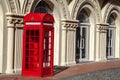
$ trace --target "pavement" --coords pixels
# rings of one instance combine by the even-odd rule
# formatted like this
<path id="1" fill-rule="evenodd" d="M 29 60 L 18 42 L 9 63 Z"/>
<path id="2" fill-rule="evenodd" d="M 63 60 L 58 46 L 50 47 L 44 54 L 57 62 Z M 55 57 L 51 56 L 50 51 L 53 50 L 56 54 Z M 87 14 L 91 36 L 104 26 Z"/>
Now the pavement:
<path id="1" fill-rule="evenodd" d="M 112 68 L 110 69 L 100 70 L 98 71 L 85 73 L 83 74 L 74 75 L 72 76 L 59 79 L 57 80 L 120 80 L 120 68 Z"/>
<path id="2" fill-rule="evenodd" d="M 47 77 L 42 77 L 44 78 L 39 77 L 25 76 L 21 76 L 21 74 L 0 74 L 0 80 L 120 80 L 120 59 L 116 59 L 118 60 L 112 60 L 101 62 L 92 62 L 80 63 L 76 65 L 67 67 L 64 66 L 60 67 L 54 67 L 56 68 L 55 70 L 55 74 L 53 76 Z"/>

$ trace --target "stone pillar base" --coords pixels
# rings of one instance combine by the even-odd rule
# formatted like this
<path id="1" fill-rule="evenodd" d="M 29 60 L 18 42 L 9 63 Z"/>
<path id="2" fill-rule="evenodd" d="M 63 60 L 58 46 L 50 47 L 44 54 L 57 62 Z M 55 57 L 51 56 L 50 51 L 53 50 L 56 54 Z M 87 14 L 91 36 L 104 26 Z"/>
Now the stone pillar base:
<path id="1" fill-rule="evenodd" d="M 73 62 L 66 62 L 66 66 L 69 66 L 76 65 L 76 61 L 71 61 Z"/>
<path id="2" fill-rule="evenodd" d="M 7 69 L 5 73 L 12 74 L 14 71 L 11 69 Z"/>

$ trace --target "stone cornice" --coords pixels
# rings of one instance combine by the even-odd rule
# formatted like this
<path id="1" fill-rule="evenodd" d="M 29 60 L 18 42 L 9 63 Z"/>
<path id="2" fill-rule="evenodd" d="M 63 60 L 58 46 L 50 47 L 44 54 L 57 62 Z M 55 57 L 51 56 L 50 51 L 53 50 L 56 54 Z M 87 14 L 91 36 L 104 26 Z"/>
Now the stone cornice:
<path id="1" fill-rule="evenodd" d="M 61 20 L 62 24 L 62 29 L 71 29 L 69 30 L 74 29 L 77 27 L 78 27 L 78 25 L 79 21 L 77 20 Z"/>
<path id="2" fill-rule="evenodd" d="M 7 12 L 6 15 L 6 16 L 15 17 L 23 18 L 25 14 L 19 14 Z"/>
<path id="3" fill-rule="evenodd" d="M 6 13 L 7 25 L 9 28 L 20 27 L 20 28 L 23 27 L 23 19 L 24 15 L 22 14 L 16 14 L 10 13 Z"/>
<path id="4" fill-rule="evenodd" d="M 105 23 L 106 24 L 96 24 L 97 28 L 97 32 L 98 31 L 102 33 L 103 31 L 103 33 L 107 31 L 109 24 Z"/>

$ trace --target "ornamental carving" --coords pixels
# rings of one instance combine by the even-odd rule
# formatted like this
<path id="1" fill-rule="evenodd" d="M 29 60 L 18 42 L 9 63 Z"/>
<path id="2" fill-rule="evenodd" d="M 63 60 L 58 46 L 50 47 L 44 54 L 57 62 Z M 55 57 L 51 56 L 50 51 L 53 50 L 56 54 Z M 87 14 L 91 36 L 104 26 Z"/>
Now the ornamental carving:
<path id="1" fill-rule="evenodd" d="M 62 20 L 62 29 L 68 29 L 73 30 L 71 29 L 76 29 L 78 26 L 79 21 L 77 20 Z"/>
<path id="2" fill-rule="evenodd" d="M 64 18 L 67 18 L 67 12 L 68 12 L 65 7 L 67 7 L 65 5 L 65 1 L 59 0 L 58 2 L 62 5 L 62 9 L 64 13 Z"/>
<path id="3" fill-rule="evenodd" d="M 100 21 L 100 16 L 99 11 L 100 13 L 99 7 L 96 1 L 97 0 L 77 0 L 75 4 L 77 5 L 74 6 L 74 10 L 72 11 L 73 13 L 72 14 L 72 18 L 75 19 L 76 19 L 77 13 L 78 13 L 80 8 L 81 8 L 81 4 L 83 6 L 82 4 L 84 4 L 88 3 L 94 8 L 97 13 L 98 20 Z"/>
<path id="4" fill-rule="evenodd" d="M 11 10 L 11 12 L 16 13 L 15 2 L 12 0 L 8 0 Z"/>
<path id="5" fill-rule="evenodd" d="M 98 32 L 102 33 L 106 33 L 107 30 L 109 25 L 107 24 L 97 24 L 97 28 L 96 28 Z"/>
<path id="6" fill-rule="evenodd" d="M 106 11 L 104 17 L 104 22 L 107 22 L 107 20 L 109 16 L 112 12 L 113 11 L 115 11 L 119 13 L 120 11 L 118 7 L 114 5 L 109 5 L 106 9 Z M 117 13 L 116 12 L 116 14 L 117 14 Z"/>
<path id="7" fill-rule="evenodd" d="M 23 24 L 23 16 L 25 15 L 20 15 L 10 14 L 6 14 L 7 24 L 7 26 L 12 28 L 13 27 L 24 27 L 22 26 Z"/>
<path id="8" fill-rule="evenodd" d="M 32 3 L 34 0 L 27 0 L 27 4 L 26 2 L 27 5 L 26 6 L 25 13 L 29 13 L 30 11 L 30 10 Z"/>

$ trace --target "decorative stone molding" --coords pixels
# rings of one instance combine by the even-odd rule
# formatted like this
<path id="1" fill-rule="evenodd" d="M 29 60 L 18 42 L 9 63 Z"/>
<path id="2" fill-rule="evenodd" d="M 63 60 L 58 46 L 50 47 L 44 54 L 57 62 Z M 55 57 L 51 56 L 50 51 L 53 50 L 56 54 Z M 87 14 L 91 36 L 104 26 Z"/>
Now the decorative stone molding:
<path id="1" fill-rule="evenodd" d="M 30 11 L 31 6 L 34 0 L 27 0 L 27 4 L 26 2 L 27 5 L 26 6 L 25 13 L 29 13 Z"/>
<path id="2" fill-rule="evenodd" d="M 14 0 L 8 0 L 9 6 L 10 4 L 11 12 L 16 13 L 17 12 L 16 9 Z"/>
<path id="3" fill-rule="evenodd" d="M 81 8 L 85 5 L 87 4 L 92 6 L 93 7 L 95 12 L 96 12 L 97 18 L 98 16 L 97 20 L 100 21 L 100 13 L 99 15 L 100 10 L 98 9 L 100 9 L 98 3 L 97 4 L 96 0 L 76 0 L 76 2 L 74 8 L 72 12 L 74 12 L 72 14 L 72 18 L 75 19 L 76 19 L 77 15 L 78 11 L 79 13 L 80 8 Z M 89 7 L 88 6 L 88 8 L 89 8 Z"/>
<path id="4" fill-rule="evenodd" d="M 62 29 L 73 30 L 77 28 L 78 26 L 79 21 L 77 20 L 64 20 L 60 21 L 62 22 Z"/>
<path id="5" fill-rule="evenodd" d="M 106 33 L 106 32 L 108 28 L 109 24 L 96 24 L 97 26 L 97 31 L 99 31 L 101 33 Z"/>
<path id="6" fill-rule="evenodd" d="M 20 14 L 7 13 L 6 16 L 7 21 L 7 25 L 10 29 L 10 26 L 12 28 L 17 27 L 22 28 L 23 26 L 23 19 L 24 15 Z"/>
<path id="7" fill-rule="evenodd" d="M 67 12 L 65 2 L 66 1 L 60 0 L 57 1 L 62 5 L 62 9 L 64 13 L 64 18 L 68 18 L 67 17 L 68 13 L 67 15 L 68 10 Z"/>
<path id="8" fill-rule="evenodd" d="M 109 6 L 106 8 L 104 16 L 104 22 L 107 22 L 108 18 L 110 14 L 115 13 L 118 15 L 120 12 L 120 10 L 118 6 L 114 5 L 113 5 L 109 3 Z"/>

